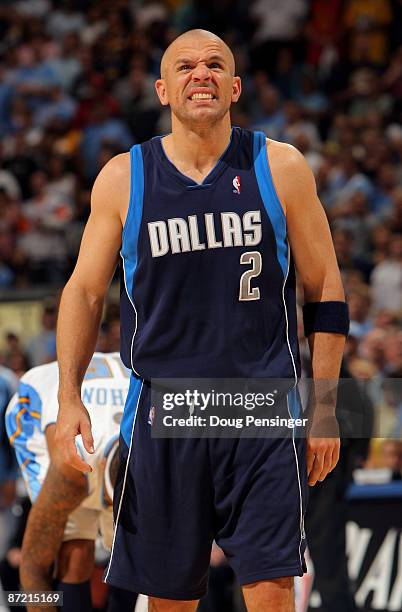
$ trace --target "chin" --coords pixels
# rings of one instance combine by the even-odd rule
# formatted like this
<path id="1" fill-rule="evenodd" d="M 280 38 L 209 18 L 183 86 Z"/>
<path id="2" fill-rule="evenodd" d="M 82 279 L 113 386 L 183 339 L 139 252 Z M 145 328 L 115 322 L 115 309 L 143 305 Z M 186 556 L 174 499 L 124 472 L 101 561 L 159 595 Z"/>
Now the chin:
<path id="1" fill-rule="evenodd" d="M 197 123 L 197 125 L 215 123 L 220 120 L 224 117 L 226 113 L 222 109 L 208 108 L 199 108 L 179 118 L 184 123 Z"/>

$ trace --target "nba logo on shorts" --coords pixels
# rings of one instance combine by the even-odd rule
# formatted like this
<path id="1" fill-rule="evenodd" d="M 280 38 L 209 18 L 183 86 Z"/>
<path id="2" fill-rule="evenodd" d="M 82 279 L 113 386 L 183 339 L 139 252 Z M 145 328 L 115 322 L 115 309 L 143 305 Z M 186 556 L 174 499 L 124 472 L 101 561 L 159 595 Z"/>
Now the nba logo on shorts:
<path id="1" fill-rule="evenodd" d="M 153 405 L 150 409 L 148 419 L 148 424 L 152 426 L 154 422 L 155 412 L 155 408 Z"/>
<path id="2" fill-rule="evenodd" d="M 235 176 L 232 182 L 234 189 L 233 188 L 233 193 L 240 195 L 241 190 L 240 177 L 241 176 Z"/>

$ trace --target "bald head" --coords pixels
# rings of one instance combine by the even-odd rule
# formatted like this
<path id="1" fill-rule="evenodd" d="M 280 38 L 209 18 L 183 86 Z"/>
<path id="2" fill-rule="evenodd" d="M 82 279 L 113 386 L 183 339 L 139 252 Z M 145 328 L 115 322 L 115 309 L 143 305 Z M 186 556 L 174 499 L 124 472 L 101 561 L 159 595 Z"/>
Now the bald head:
<path id="1" fill-rule="evenodd" d="M 193 29 L 182 34 L 173 41 L 166 50 L 161 61 L 161 78 L 166 78 L 169 68 L 177 59 L 182 51 L 190 47 L 195 49 L 200 48 L 203 44 L 214 43 L 218 47 L 229 67 L 232 75 L 235 75 L 235 63 L 233 53 L 225 42 L 219 37 L 213 33 L 206 30 L 198 29 Z"/>

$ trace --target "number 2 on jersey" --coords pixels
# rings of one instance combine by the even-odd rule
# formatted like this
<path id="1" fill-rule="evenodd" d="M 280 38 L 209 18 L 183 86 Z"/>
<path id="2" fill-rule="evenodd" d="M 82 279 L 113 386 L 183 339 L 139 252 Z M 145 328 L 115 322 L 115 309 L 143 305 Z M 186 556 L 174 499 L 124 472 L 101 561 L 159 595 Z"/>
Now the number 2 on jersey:
<path id="1" fill-rule="evenodd" d="M 239 301 L 248 301 L 260 299 L 260 291 L 258 287 L 251 288 L 251 279 L 256 277 L 261 273 L 262 267 L 262 259 L 260 251 L 254 251 L 252 252 L 248 252 L 242 253 L 240 260 L 240 264 L 248 265 L 251 264 L 251 268 L 243 273 L 240 279 Z"/>

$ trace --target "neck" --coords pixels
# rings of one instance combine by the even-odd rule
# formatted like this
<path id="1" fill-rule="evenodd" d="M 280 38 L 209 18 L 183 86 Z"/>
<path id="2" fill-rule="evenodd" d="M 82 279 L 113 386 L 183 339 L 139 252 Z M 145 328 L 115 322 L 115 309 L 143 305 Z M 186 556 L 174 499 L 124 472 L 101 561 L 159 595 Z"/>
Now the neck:
<path id="1" fill-rule="evenodd" d="M 179 121 L 173 114 L 172 119 L 172 133 L 167 136 L 162 140 L 167 154 L 176 164 L 182 164 L 186 166 L 192 166 L 201 172 L 216 162 L 225 150 L 230 142 L 231 132 L 230 116 L 228 112 L 223 119 L 215 124 L 206 126 L 186 126 Z"/>

